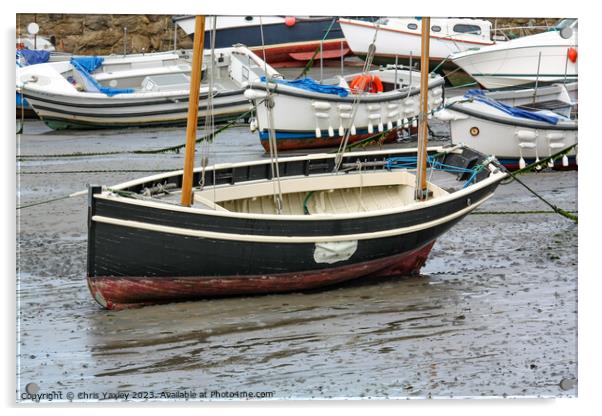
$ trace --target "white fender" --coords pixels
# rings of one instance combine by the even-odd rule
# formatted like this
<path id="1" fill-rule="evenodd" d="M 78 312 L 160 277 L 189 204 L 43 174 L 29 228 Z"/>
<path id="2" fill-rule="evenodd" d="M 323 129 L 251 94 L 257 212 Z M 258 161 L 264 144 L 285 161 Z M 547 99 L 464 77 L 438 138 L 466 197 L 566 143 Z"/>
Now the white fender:
<path id="1" fill-rule="evenodd" d="M 316 101 L 312 103 L 312 107 L 317 110 L 322 110 L 320 111 L 328 110 L 331 108 L 331 104 L 327 102 Z"/>
<path id="2" fill-rule="evenodd" d="M 524 130 L 518 130 L 515 132 L 515 136 L 519 139 L 524 140 L 534 140 L 538 137 L 538 133 L 536 131 Z"/>
<path id="3" fill-rule="evenodd" d="M 244 91 L 244 97 L 250 100 L 255 100 L 264 98 L 267 96 L 267 92 L 254 90 L 252 89 L 248 89 Z"/>
<path id="4" fill-rule="evenodd" d="M 559 132 L 550 132 L 546 134 L 546 138 L 550 140 L 556 140 L 563 139 L 566 137 L 565 133 Z"/>

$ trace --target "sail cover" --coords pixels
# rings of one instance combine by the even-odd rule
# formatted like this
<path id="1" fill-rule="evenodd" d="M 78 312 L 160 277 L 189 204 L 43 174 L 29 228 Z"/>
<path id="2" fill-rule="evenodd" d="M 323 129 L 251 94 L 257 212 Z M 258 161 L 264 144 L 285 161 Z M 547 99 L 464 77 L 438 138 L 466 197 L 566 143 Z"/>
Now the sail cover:
<path id="1" fill-rule="evenodd" d="M 473 89 L 467 91 L 464 96 L 465 98 L 469 98 L 489 105 L 507 114 L 517 117 L 538 121 L 545 122 L 554 125 L 558 123 L 560 117 L 546 113 L 532 111 L 510 106 L 486 96 L 482 90 Z"/>

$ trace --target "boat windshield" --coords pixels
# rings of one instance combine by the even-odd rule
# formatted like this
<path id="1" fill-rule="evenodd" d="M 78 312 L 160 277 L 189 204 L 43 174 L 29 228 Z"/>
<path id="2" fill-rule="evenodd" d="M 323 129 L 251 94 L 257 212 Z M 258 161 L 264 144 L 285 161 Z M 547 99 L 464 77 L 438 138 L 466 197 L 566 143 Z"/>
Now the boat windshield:
<path id="1" fill-rule="evenodd" d="M 566 27 L 578 28 L 577 27 L 577 19 L 568 18 L 566 19 L 561 19 L 553 28 L 553 30 L 557 30 L 559 31 Z"/>
<path id="2" fill-rule="evenodd" d="M 375 21 L 376 24 L 384 25 L 387 25 L 389 21 L 389 18 L 380 18 Z"/>

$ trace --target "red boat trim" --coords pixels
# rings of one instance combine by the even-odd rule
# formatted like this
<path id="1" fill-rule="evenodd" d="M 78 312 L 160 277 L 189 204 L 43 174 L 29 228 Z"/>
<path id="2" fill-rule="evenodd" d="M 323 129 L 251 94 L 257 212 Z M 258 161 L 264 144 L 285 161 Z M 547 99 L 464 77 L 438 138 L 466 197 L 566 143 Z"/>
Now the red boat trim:
<path id="1" fill-rule="evenodd" d="M 332 59 L 339 58 L 346 55 L 350 52 L 350 48 L 343 48 L 342 51 L 339 47 L 338 49 L 325 49 L 322 54 L 318 53 L 316 54 L 314 59 Z M 295 60 L 300 61 L 308 61 L 314 56 L 314 52 L 299 52 L 295 53 L 289 53 L 289 56 Z"/>
<path id="2" fill-rule="evenodd" d="M 289 151 L 293 150 L 306 149 L 330 147 L 338 147 L 340 144 L 343 138 L 337 134 L 335 137 L 309 138 L 305 138 L 297 139 L 293 138 L 289 139 L 277 139 L 277 151 Z M 394 141 L 398 138 L 398 131 L 402 131 L 402 128 L 394 128 L 394 129 L 384 132 L 382 138 L 369 143 L 371 145 L 378 143 L 390 143 Z M 370 134 L 350 135 L 348 141 L 351 144 L 366 139 L 375 135 L 375 133 Z M 269 140 L 260 140 L 261 144 L 267 153 L 269 153 Z"/>
<path id="3" fill-rule="evenodd" d="M 320 41 L 308 41 L 306 42 L 294 42 L 271 45 L 266 45 L 266 47 L 253 47 L 248 48 L 259 56 L 263 58 L 265 52 L 265 60 L 274 67 L 278 67 L 284 65 L 292 63 L 298 64 L 302 55 L 308 55 L 307 61 L 312 57 L 314 52 L 320 45 Z M 340 58 L 341 42 L 346 56 L 351 52 L 348 45 L 344 38 L 327 40 L 322 43 L 322 49 L 324 53 L 324 59 L 331 59 Z M 331 53 L 336 53 L 336 56 L 326 57 Z"/>
<path id="4" fill-rule="evenodd" d="M 496 42 L 486 42 L 470 41 L 466 40 L 456 39 L 452 37 L 444 36 L 439 36 L 431 34 L 430 37 L 442 40 L 447 40 L 455 42 L 462 43 L 482 45 L 492 45 Z M 421 33 L 417 33 L 405 31 L 397 29 L 391 29 L 386 27 L 380 26 L 378 31 L 387 31 L 397 33 L 401 33 L 415 36 L 420 37 Z M 366 24 L 339 19 L 339 24 L 345 24 L 364 27 L 374 29 L 374 25 Z"/>
<path id="5" fill-rule="evenodd" d="M 88 277 L 88 286 L 93 297 L 103 307 L 109 309 L 120 309 L 209 297 L 278 293 L 307 290 L 335 284 L 345 281 L 367 276 L 378 277 L 397 275 L 412 275 L 417 274 L 426 261 L 435 242 L 434 240 L 419 248 L 393 256 L 360 263 L 303 272 L 294 272 L 269 275 L 239 276 L 221 276 L 217 277 L 207 276 L 177 277 L 136 277 L 106 276 Z"/>

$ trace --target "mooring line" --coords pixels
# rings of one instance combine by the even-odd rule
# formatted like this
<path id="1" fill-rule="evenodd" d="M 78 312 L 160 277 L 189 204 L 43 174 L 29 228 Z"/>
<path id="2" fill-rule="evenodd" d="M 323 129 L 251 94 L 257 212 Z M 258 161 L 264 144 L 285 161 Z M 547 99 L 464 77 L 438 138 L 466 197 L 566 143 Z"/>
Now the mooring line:
<path id="1" fill-rule="evenodd" d="M 17 161 L 27 160 L 49 158 L 87 157 L 92 156 L 109 156 L 121 154 L 156 154 L 174 152 L 179 154 L 179 150 L 184 148 L 185 144 L 156 149 L 144 150 L 145 149 L 105 152 L 96 152 L 84 153 L 80 152 L 65 154 L 53 154 L 31 155 L 17 155 Z M 252 113 L 254 109 L 251 109 L 232 120 L 213 132 L 196 140 L 196 143 L 208 140 L 213 140 L 218 134 L 235 125 L 240 118 L 244 118 Z"/>
<path id="2" fill-rule="evenodd" d="M 524 173 L 542 169 L 550 161 L 554 161 L 567 154 L 567 153 L 578 145 L 576 143 L 554 154 L 539 161 L 537 161 L 525 167 L 514 172 L 511 172 L 504 168 L 505 172 L 511 177 L 511 180 L 502 182 L 502 186 L 510 183 L 514 180 L 547 205 L 556 213 L 573 221 L 578 224 L 578 216 L 556 206 L 548 201 L 518 178 L 518 176 Z"/>
<path id="3" fill-rule="evenodd" d="M 76 174 L 99 173 L 159 173 L 176 171 L 181 169 L 181 167 L 178 167 L 170 169 L 126 169 L 104 170 L 83 170 L 61 171 L 36 171 L 18 172 L 18 174 L 23 175 L 32 174 L 30 175 L 53 174 Z"/>
<path id="4" fill-rule="evenodd" d="M 473 211 L 468 215 L 498 215 L 519 214 L 557 214 L 557 211 L 535 210 L 527 210 L 523 211 Z M 562 211 L 574 214 L 578 213 L 578 211 L 564 210 Z"/>

